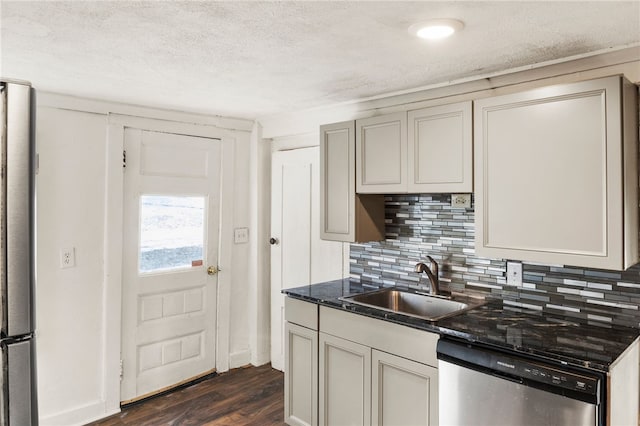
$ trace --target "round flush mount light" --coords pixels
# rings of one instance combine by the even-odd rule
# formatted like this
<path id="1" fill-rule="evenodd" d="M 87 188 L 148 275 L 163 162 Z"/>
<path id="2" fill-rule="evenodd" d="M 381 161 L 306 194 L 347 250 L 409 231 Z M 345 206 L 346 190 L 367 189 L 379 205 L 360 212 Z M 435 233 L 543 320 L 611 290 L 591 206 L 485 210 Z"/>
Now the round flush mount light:
<path id="1" fill-rule="evenodd" d="M 460 21 L 452 19 L 436 19 L 414 24 L 409 27 L 409 33 L 420 38 L 431 40 L 443 39 L 451 35 L 455 32 L 461 30 L 465 25 Z"/>

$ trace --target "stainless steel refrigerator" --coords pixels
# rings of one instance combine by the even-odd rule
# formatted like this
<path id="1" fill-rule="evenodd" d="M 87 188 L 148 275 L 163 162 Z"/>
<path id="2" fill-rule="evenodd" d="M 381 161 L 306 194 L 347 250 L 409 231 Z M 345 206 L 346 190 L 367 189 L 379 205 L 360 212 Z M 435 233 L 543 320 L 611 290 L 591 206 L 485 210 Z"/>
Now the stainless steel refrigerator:
<path id="1" fill-rule="evenodd" d="M 1 100 L 0 105 L 0 250 L 0 346 L 1 350 L 0 393 L 0 426 L 24 426 L 37 424 L 37 412 L 33 299 L 35 275 L 34 270 L 34 126 L 35 94 L 29 83 L 0 81 Z"/>

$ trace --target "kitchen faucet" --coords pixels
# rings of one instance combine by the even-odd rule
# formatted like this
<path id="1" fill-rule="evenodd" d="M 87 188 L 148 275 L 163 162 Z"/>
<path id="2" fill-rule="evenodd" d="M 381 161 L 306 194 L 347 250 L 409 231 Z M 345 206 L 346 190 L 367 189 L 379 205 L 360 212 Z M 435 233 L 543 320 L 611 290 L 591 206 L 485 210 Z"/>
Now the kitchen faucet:
<path id="1" fill-rule="evenodd" d="M 422 272 L 426 273 L 429 279 L 430 283 L 430 293 L 433 295 L 439 295 L 439 286 L 438 269 L 438 265 L 436 261 L 430 256 L 426 256 L 430 263 L 430 267 L 424 263 L 420 262 L 415 265 L 414 272 L 422 273 Z"/>

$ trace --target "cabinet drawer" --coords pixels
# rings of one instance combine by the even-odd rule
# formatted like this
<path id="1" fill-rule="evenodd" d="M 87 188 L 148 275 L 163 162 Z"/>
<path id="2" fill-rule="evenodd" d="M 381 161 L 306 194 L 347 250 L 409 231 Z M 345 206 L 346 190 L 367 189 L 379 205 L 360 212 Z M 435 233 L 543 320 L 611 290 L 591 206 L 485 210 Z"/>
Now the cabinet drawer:
<path id="1" fill-rule="evenodd" d="M 300 301 L 300 300 L 287 297 L 285 300 L 285 320 L 289 322 L 294 323 L 313 330 L 318 330 L 318 305 L 308 302 Z"/>
<path id="2" fill-rule="evenodd" d="M 433 366 L 437 366 L 436 347 L 439 335 L 416 329 L 331 308 L 320 306 L 320 331 L 367 346 Z"/>

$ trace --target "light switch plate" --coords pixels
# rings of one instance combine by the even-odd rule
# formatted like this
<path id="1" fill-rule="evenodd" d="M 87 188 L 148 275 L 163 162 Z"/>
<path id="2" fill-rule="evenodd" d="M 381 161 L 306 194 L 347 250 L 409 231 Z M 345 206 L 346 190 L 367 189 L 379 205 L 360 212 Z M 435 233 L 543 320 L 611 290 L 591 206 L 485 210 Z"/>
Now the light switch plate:
<path id="1" fill-rule="evenodd" d="M 518 262 L 507 262 L 507 285 L 522 287 L 522 263 Z"/>
<path id="2" fill-rule="evenodd" d="M 248 243 L 249 238 L 248 233 L 249 232 L 248 228 L 235 228 L 234 231 L 234 242 L 237 244 L 244 243 Z"/>
<path id="3" fill-rule="evenodd" d="M 471 194 L 452 194 L 451 197 L 451 207 L 454 208 L 470 208 L 471 206 Z"/>

